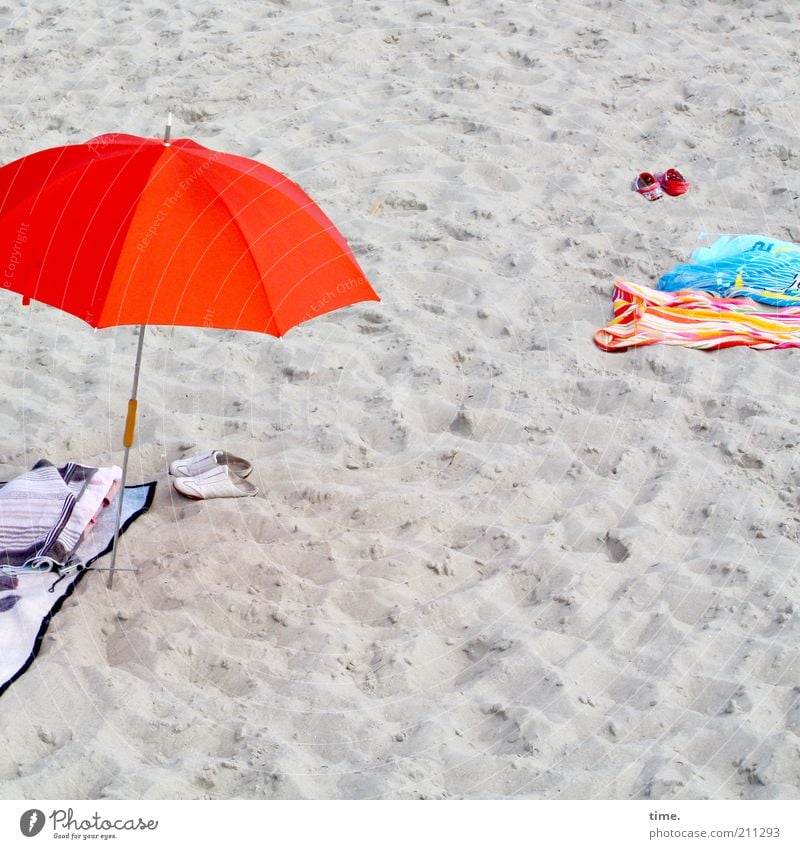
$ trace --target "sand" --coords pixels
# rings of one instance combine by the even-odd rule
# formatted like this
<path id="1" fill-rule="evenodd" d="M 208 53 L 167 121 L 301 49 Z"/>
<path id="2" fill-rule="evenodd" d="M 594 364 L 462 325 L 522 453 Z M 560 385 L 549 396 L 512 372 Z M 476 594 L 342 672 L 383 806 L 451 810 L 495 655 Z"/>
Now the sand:
<path id="1" fill-rule="evenodd" d="M 140 393 L 141 422 L 129 480 L 158 480 L 155 505 L 124 537 L 119 564 L 140 569 L 119 575 L 111 592 L 100 574 L 89 575 L 52 623 L 36 664 L 0 698 L 0 797 L 57 799 L 494 798 L 551 799 L 797 799 L 800 776 L 799 421 L 797 351 L 703 353 L 664 346 L 610 356 L 594 346 L 592 333 L 610 318 L 613 281 L 619 275 L 647 284 L 690 254 L 702 232 L 758 233 L 798 241 L 798 21 L 778 2 L 331 2 L 287 2 L 57 4 L 43 0 L 0 8 L 0 75 L 3 85 L 0 161 L 112 131 L 158 136 L 173 109 L 173 134 L 265 161 L 305 187 L 346 235 L 382 301 L 331 313 L 276 339 L 245 333 L 148 327 Z M 56 309 L 2 296 L 0 477 L 16 475 L 39 460 L 121 463 L 121 433 L 137 340 L 131 327 L 96 332 Z M 172 491 L 166 467 L 175 458 L 215 447 L 251 459 L 259 497 L 192 503 Z M 650 204 L 628 190 L 634 174 L 677 166 L 693 183 L 688 195 Z"/>

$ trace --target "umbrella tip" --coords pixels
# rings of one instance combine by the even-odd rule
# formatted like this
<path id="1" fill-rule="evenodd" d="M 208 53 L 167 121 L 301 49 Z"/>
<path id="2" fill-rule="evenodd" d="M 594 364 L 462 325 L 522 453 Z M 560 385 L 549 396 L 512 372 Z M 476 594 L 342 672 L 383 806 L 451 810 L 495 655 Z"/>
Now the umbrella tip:
<path id="1" fill-rule="evenodd" d="M 170 146 L 170 140 L 172 120 L 172 112 L 169 110 L 165 129 L 164 142 L 164 146 Z"/>

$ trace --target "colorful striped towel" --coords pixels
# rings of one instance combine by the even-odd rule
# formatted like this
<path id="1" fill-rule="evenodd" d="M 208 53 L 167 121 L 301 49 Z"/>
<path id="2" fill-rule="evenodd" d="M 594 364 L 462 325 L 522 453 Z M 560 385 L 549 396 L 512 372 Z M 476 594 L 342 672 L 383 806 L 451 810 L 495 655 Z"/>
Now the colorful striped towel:
<path id="1" fill-rule="evenodd" d="M 800 307 L 786 307 L 766 312 L 764 307 L 747 298 L 719 298 L 701 291 L 689 290 L 667 292 L 617 279 L 614 294 L 614 318 L 609 325 L 595 333 L 595 344 L 607 351 L 618 351 L 633 347 L 660 343 L 711 350 L 737 346 L 747 346 L 759 349 L 800 347 Z"/>

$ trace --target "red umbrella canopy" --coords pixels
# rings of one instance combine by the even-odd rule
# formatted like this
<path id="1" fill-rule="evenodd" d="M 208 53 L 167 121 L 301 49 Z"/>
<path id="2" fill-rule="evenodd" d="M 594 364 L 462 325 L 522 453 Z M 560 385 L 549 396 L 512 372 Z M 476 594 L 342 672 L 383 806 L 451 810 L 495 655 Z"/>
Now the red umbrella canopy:
<path id="1" fill-rule="evenodd" d="M 105 134 L 82 144 L 54 148 L 31 154 L 0 168 L 0 258 L 7 257 L 2 277 L 2 287 L 74 314 L 95 327 L 135 324 L 185 325 L 250 330 L 280 336 L 299 323 L 354 302 L 379 299 L 362 272 L 344 238 L 310 197 L 286 176 L 254 160 L 208 149 L 186 138 L 168 142 L 122 134 Z"/>

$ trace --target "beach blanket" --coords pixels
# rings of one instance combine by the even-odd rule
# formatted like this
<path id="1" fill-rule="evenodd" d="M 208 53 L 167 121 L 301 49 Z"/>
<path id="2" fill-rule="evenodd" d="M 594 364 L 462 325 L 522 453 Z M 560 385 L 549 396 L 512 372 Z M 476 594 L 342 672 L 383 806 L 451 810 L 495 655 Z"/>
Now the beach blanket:
<path id="1" fill-rule="evenodd" d="M 633 347 L 659 343 L 711 350 L 736 346 L 747 346 L 759 349 L 800 347 L 800 307 L 789 307 L 769 311 L 749 298 L 721 299 L 701 291 L 664 292 L 617 279 L 614 292 L 614 318 L 608 326 L 596 332 L 594 342 L 605 351 L 618 351 Z"/>
<path id="2" fill-rule="evenodd" d="M 14 574 L 0 573 L 0 695 L 30 666 L 38 652 L 45 633 L 53 617 L 81 580 L 91 572 L 89 567 L 61 576 L 54 572 L 21 571 Z M 117 508 L 117 499 L 121 496 L 118 490 L 111 504 L 99 513 L 90 533 L 79 543 L 75 552 L 76 557 L 89 566 L 111 551 Z M 120 530 L 124 533 L 133 521 L 149 509 L 155 492 L 155 481 L 135 486 L 126 486 Z"/>
<path id="3" fill-rule="evenodd" d="M 759 235 L 724 235 L 711 245 L 694 250 L 689 263 L 676 266 L 658 279 L 658 289 L 673 292 L 696 288 L 721 297 L 731 298 L 744 297 L 775 306 L 800 306 L 800 246 Z"/>

